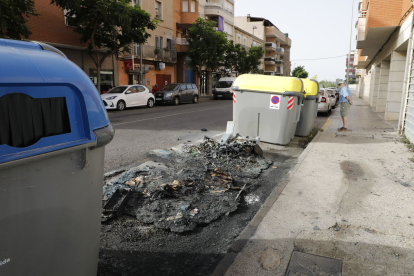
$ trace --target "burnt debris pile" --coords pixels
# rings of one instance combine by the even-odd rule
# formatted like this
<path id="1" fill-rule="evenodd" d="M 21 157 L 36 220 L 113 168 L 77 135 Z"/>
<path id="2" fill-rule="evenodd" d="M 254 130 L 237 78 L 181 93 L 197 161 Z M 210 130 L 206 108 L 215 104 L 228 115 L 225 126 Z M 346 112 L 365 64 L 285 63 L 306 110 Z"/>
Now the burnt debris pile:
<path id="1" fill-rule="evenodd" d="M 123 215 L 133 216 L 143 224 L 152 224 L 156 227 L 170 230 L 174 232 L 183 232 L 193 230 L 197 225 L 209 223 L 236 210 L 242 196 L 257 185 L 260 185 L 258 178 L 262 170 L 267 169 L 272 163 L 263 157 L 259 144 L 259 140 L 240 137 L 234 138 L 227 141 L 217 141 L 206 137 L 203 142 L 197 145 L 190 145 L 182 146 L 182 150 L 168 156 L 168 166 L 158 163 L 158 166 L 139 167 L 125 172 L 113 178 L 105 183 L 103 197 L 103 207 L 102 222 L 111 223 L 111 218 Z"/>

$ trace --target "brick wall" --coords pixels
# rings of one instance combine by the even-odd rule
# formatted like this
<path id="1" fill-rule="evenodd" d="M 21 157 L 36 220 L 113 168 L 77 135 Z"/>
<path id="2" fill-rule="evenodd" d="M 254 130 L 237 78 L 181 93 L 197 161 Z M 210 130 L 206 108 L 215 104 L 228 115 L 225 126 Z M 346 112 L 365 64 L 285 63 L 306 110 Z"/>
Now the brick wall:
<path id="1" fill-rule="evenodd" d="M 35 8 L 39 16 L 33 17 L 30 18 L 28 24 L 27 24 L 32 34 L 29 38 L 30 40 L 34 40 L 46 42 L 70 45 L 77 46 L 85 46 L 80 44 L 80 36 L 73 32 L 73 27 L 69 27 L 65 25 L 64 15 L 62 10 L 55 5 L 51 5 L 49 0 L 35 0 Z"/>
<path id="2" fill-rule="evenodd" d="M 378 27 L 390 26 L 394 26 L 398 25 L 402 15 L 403 5 L 403 0 L 371 0 L 366 4 L 368 4 L 367 23 L 367 28 Z"/>

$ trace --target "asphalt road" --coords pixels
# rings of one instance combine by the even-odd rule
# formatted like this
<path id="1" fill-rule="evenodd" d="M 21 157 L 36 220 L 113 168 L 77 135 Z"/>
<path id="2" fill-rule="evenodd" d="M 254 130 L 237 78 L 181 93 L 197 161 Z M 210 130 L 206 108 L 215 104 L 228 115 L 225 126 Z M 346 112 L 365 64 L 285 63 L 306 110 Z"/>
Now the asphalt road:
<path id="1" fill-rule="evenodd" d="M 153 108 L 141 107 L 132 108 L 122 111 L 108 111 L 109 117 L 112 124 L 115 129 L 115 138 L 106 148 L 105 164 L 104 166 L 105 172 L 131 166 L 137 163 L 141 163 L 147 160 L 147 153 L 152 150 L 157 149 L 167 149 L 182 143 L 190 143 L 201 139 L 206 135 L 210 137 L 224 133 L 226 128 L 227 122 L 232 120 L 232 100 L 221 100 L 201 99 L 199 103 L 195 104 L 182 104 L 178 106 L 162 105 L 164 106 L 154 106 Z M 207 129 L 207 133 L 200 130 L 203 128 Z"/>
<path id="2" fill-rule="evenodd" d="M 206 135 L 210 137 L 217 138 L 224 134 L 226 128 L 227 122 L 232 120 L 232 100 L 213 100 L 210 98 L 203 98 L 196 104 L 182 104 L 178 106 L 162 105 L 151 108 L 143 107 L 130 108 L 123 111 L 108 111 L 110 120 L 116 131 L 114 140 L 106 147 L 105 166 L 105 173 L 122 168 L 128 168 L 135 164 L 147 161 L 147 153 L 152 150 L 159 149 L 167 149 L 182 143 L 192 143 L 203 138 Z M 319 114 L 315 121 L 314 127 L 321 128 L 329 116 Z M 203 128 L 207 129 L 207 133 L 200 130 Z"/>

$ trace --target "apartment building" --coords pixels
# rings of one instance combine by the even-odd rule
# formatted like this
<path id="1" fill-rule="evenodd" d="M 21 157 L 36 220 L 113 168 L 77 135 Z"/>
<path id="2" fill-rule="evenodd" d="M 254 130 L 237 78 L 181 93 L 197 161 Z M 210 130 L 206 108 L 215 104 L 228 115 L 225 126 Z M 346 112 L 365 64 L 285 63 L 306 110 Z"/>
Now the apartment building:
<path id="1" fill-rule="evenodd" d="M 118 64 L 119 68 L 119 84 L 122 85 L 140 83 L 151 89 L 156 83 L 161 89 L 166 83 L 176 82 L 176 69 L 177 59 L 174 12 L 173 14 L 174 5 L 174 1 L 158 0 L 132 0 L 130 5 L 138 5 L 158 21 L 157 29 L 148 31 L 151 36 L 145 44 L 136 44 L 132 45 L 132 51 L 131 55 L 125 55 L 119 58 Z"/>
<path id="2" fill-rule="evenodd" d="M 197 83 L 197 79 L 196 72 L 190 65 L 190 60 L 186 53 L 187 53 L 188 49 L 188 31 L 196 21 L 198 17 L 204 17 L 204 4 L 205 0 L 201 0 L 197 1 L 193 0 L 174 0 L 174 14 L 176 42 L 177 60 L 176 80 L 179 82 L 186 82 Z"/>
<path id="3" fill-rule="evenodd" d="M 291 40 L 288 35 L 283 33 L 268 19 L 248 16 L 239 16 L 235 17 L 235 26 L 259 38 L 264 41 L 265 51 L 265 55 L 263 59 L 264 69 L 264 74 L 268 75 L 289 76 L 291 72 L 290 52 L 291 44 Z"/>
<path id="4" fill-rule="evenodd" d="M 68 25 L 63 11 L 54 4 L 50 4 L 50 0 L 35 0 L 35 10 L 40 15 L 36 16 L 30 17 L 27 25 L 32 33 L 29 39 L 32 40 L 47 43 L 61 50 L 67 57 L 81 68 L 91 79 L 97 85 L 97 73 L 95 64 L 93 61 L 85 52 L 87 45 L 80 43 L 80 36 L 72 30 L 74 28 Z M 109 87 L 120 85 L 119 84 L 118 77 L 118 62 L 115 56 L 113 56 L 106 59 L 102 66 L 101 75 L 101 92 Z"/>
<path id="5" fill-rule="evenodd" d="M 360 70 L 359 96 L 368 102 L 372 108 L 387 120 L 393 123 L 400 133 L 404 133 L 414 143 L 414 88 L 410 81 L 414 76 L 412 71 L 413 41 L 412 33 L 413 29 L 413 6 L 410 0 L 359 0 L 359 19 L 356 25 L 357 31 L 357 46 L 358 52 L 354 62 L 356 68 Z"/>
<path id="6" fill-rule="evenodd" d="M 260 46 L 265 47 L 265 41 L 262 39 L 236 26 L 234 26 L 234 43 L 242 45 L 246 50 L 247 51 L 249 51 L 251 47 Z M 259 68 L 259 69 L 264 71 L 264 64 L 262 61 L 262 63 Z"/>
<path id="7" fill-rule="evenodd" d="M 218 31 L 226 32 L 228 40 L 234 40 L 234 0 L 204 0 L 204 19 L 213 21 L 217 22 L 217 27 Z"/>
<path id="8" fill-rule="evenodd" d="M 351 51 L 350 56 L 349 58 L 347 54 L 346 62 L 345 77 L 344 79 L 346 80 L 348 76 L 350 84 L 351 83 L 355 83 L 357 82 L 356 69 L 354 66 L 354 64 L 355 56 L 357 52 L 355 51 Z M 349 64 L 349 76 L 348 73 L 348 62 Z"/>

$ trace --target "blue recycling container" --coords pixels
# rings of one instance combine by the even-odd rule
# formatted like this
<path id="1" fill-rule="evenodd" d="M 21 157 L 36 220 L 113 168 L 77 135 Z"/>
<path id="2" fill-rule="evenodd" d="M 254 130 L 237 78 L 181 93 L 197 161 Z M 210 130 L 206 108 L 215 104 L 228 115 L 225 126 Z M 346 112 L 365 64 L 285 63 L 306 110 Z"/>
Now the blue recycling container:
<path id="1" fill-rule="evenodd" d="M 45 275 L 73 276 L 97 274 L 104 153 L 105 145 L 112 140 L 114 132 L 98 92 L 88 76 L 62 53 L 58 50 L 46 44 L 0 39 L 0 275 L 38 276 Z"/>

